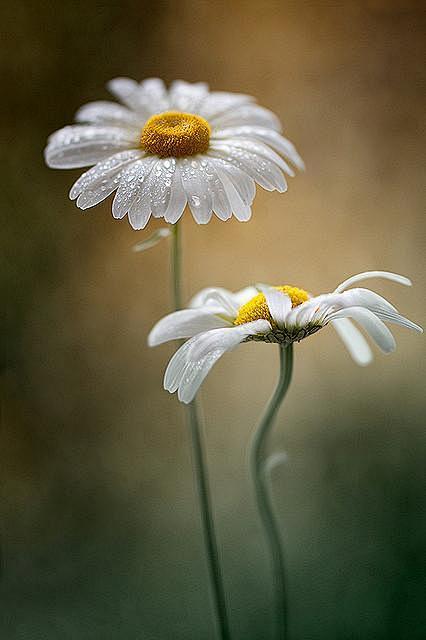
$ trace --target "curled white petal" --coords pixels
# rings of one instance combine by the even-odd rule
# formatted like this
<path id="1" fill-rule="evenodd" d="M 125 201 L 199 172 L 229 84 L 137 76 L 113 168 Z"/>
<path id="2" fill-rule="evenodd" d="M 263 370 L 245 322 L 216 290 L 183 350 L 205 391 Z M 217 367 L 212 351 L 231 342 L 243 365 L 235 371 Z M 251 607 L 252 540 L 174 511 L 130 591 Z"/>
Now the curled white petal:
<path id="1" fill-rule="evenodd" d="M 362 280 L 373 278 L 381 278 L 390 280 L 406 286 L 411 286 L 412 284 L 411 280 L 404 276 L 395 273 L 384 271 L 368 271 L 353 276 L 347 279 L 340 284 L 336 288 L 334 292 L 339 294 L 349 287 L 358 282 Z"/>

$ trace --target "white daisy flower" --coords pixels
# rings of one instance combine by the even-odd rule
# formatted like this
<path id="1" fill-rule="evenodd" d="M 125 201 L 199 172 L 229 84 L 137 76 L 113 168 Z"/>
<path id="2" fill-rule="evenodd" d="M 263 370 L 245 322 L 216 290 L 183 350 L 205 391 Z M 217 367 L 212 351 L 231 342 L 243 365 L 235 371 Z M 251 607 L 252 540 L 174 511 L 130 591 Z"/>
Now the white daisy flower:
<path id="1" fill-rule="evenodd" d="M 283 192 L 288 188 L 284 173 L 293 177 L 294 173 L 287 160 L 302 170 L 303 162 L 291 142 L 280 135 L 280 122 L 272 112 L 256 104 L 252 97 L 241 94 L 209 91 L 207 84 L 176 81 L 167 89 L 161 79 L 149 79 L 139 83 L 127 78 L 118 78 L 109 82 L 108 89 L 122 104 L 106 101 L 92 102 L 82 107 L 76 114 L 77 124 L 64 127 L 50 136 L 45 151 L 45 162 L 52 168 L 76 168 L 95 165 L 77 180 L 70 191 L 70 196 L 82 210 L 94 206 L 116 191 L 112 207 L 113 217 L 120 219 L 127 214 L 133 229 L 144 229 L 151 215 L 175 224 L 188 204 L 196 222 L 202 225 L 210 221 L 213 212 L 222 220 L 228 220 L 233 214 L 241 222 L 250 218 L 256 183 L 268 190 Z"/>
<path id="2" fill-rule="evenodd" d="M 189 308 L 167 315 L 154 326 L 148 337 L 148 345 L 154 346 L 170 340 L 190 337 L 178 350 L 171 359 L 165 373 L 164 388 L 170 392 L 178 391 L 179 400 L 185 403 L 191 402 L 208 372 L 221 356 L 243 342 L 258 341 L 288 345 L 310 336 L 329 324 L 333 326 L 354 359 L 359 365 L 367 365 L 372 359 L 372 352 L 365 338 L 352 322 L 352 319 L 361 326 L 384 353 L 391 353 L 396 347 L 394 337 L 384 322 L 398 324 L 422 333 L 422 328 L 401 315 L 394 306 L 382 297 L 370 290 L 362 288 L 347 289 L 362 280 L 378 277 L 394 281 L 404 285 L 411 285 L 411 281 L 401 275 L 380 271 L 371 271 L 356 275 L 344 281 L 333 292 L 312 297 L 304 290 L 290 285 L 249 287 L 234 294 L 222 288 L 205 288 L 193 298 Z"/>

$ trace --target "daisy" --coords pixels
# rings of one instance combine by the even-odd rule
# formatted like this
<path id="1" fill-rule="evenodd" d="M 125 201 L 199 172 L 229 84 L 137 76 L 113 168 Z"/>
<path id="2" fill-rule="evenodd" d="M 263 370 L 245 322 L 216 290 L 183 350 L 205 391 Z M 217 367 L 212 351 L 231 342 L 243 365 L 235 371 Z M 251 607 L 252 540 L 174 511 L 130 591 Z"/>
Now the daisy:
<path id="1" fill-rule="evenodd" d="M 380 271 L 372 271 L 355 275 L 341 283 L 333 292 L 312 297 L 304 290 L 290 285 L 249 287 L 234 294 L 222 288 L 205 288 L 192 299 L 190 308 L 170 314 L 159 321 L 149 334 L 148 343 L 153 346 L 179 338 L 191 338 L 178 349 L 171 359 L 165 373 L 164 388 L 170 392 L 178 391 L 179 400 L 185 403 L 191 402 L 209 371 L 221 356 L 243 342 L 256 341 L 279 344 L 286 346 L 310 336 L 329 324 L 333 326 L 354 360 L 360 365 L 366 365 L 372 360 L 372 352 L 366 340 L 351 320 L 361 326 L 384 353 L 391 353 L 396 347 L 395 341 L 385 322 L 398 324 L 422 333 L 421 328 L 400 314 L 395 307 L 379 295 L 366 288 L 348 288 L 362 280 L 379 277 L 394 281 L 404 285 L 411 285 L 411 281 L 401 275 Z"/>
<path id="2" fill-rule="evenodd" d="M 176 81 L 167 89 L 161 79 L 147 79 L 140 83 L 127 78 L 118 78 L 108 82 L 108 89 L 121 103 L 102 101 L 89 103 L 78 111 L 75 118 L 78 123 L 61 129 L 50 136 L 45 151 L 45 160 L 49 167 L 62 169 L 94 166 L 80 177 L 71 188 L 70 197 L 82 210 L 94 206 L 116 191 L 112 207 L 113 217 L 120 219 L 127 215 L 133 229 L 144 229 L 151 215 L 173 224 L 181 217 L 187 203 L 196 222 L 202 224 L 209 222 L 213 213 L 223 221 L 234 215 L 241 222 L 250 218 L 256 183 L 268 190 L 287 191 L 286 174 L 293 177 L 294 173 L 287 160 L 302 170 L 303 162 L 291 142 L 280 134 L 280 122 L 272 112 L 256 104 L 252 97 L 237 93 L 210 92 L 207 84 Z"/>

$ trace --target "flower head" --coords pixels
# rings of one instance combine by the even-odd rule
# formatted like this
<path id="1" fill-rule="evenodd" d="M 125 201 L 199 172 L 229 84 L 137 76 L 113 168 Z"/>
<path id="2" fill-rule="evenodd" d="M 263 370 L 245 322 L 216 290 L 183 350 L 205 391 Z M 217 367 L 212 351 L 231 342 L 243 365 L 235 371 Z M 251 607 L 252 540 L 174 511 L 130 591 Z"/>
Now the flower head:
<path id="1" fill-rule="evenodd" d="M 280 134 L 280 122 L 273 113 L 255 103 L 254 99 L 247 95 L 222 92 L 210 92 L 206 84 L 174 81 L 168 90 L 160 79 L 149 79 L 139 83 L 126 78 L 116 78 L 108 84 L 109 91 L 123 104 L 106 101 L 93 102 L 82 107 L 76 114 L 77 124 L 65 127 L 50 136 L 45 151 L 46 164 L 54 168 L 75 168 L 95 165 L 78 179 L 71 189 L 70 196 L 82 210 L 94 206 L 116 191 L 112 207 L 114 218 L 122 218 L 127 214 L 132 228 L 143 229 L 152 215 L 173 224 L 180 218 L 187 204 L 198 224 L 208 223 L 214 213 L 223 221 L 234 215 L 241 222 L 250 218 L 256 183 L 268 190 L 286 191 L 287 185 L 284 174 L 295 175 L 287 160 L 302 170 L 303 162 L 292 144 Z"/>
<path id="2" fill-rule="evenodd" d="M 256 341 L 286 345 L 299 341 L 317 332 L 328 324 L 332 325 L 348 349 L 355 362 L 365 366 L 372 360 L 372 352 L 367 342 L 352 320 L 361 326 L 384 353 L 392 352 L 396 345 L 392 334 L 385 323 L 394 323 L 421 332 L 421 328 L 400 314 L 394 306 L 381 296 L 366 288 L 348 288 L 362 280 L 377 277 L 388 279 L 406 285 L 412 285 L 408 278 L 388 272 L 375 271 L 361 273 L 344 281 L 333 292 L 311 297 L 305 290 L 288 285 L 275 287 L 262 285 L 247 288 L 235 293 L 219 288 L 204 289 L 193 298 L 189 308 L 169 314 L 158 322 L 149 333 L 148 344 L 153 346 L 178 338 L 190 338 L 178 350 L 171 359 L 165 373 L 164 388 L 172 393 L 177 390 L 180 401 L 187 403 L 193 399 L 202 382 L 216 361 L 225 353 L 243 342 Z"/>

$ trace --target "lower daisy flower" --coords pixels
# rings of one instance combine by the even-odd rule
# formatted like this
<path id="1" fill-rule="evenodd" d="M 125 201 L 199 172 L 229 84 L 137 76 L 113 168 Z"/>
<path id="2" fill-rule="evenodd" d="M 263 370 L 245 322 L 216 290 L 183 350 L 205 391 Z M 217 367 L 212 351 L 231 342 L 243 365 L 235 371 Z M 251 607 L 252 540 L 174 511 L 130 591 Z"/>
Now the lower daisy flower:
<path id="1" fill-rule="evenodd" d="M 310 336 L 329 324 L 333 326 L 355 361 L 360 365 L 367 365 L 372 359 L 372 352 L 367 342 L 352 320 L 361 326 L 384 353 L 391 353 L 396 347 L 395 339 L 385 323 L 395 323 L 422 333 L 422 328 L 401 315 L 396 308 L 380 295 L 366 288 L 348 288 L 360 281 L 375 277 L 385 278 L 407 286 L 411 285 L 410 280 L 400 275 L 381 271 L 372 271 L 355 275 L 341 283 L 333 292 L 314 297 L 298 287 L 261 285 L 246 288 L 234 294 L 222 288 L 207 288 L 198 293 L 190 303 L 190 308 L 171 313 L 159 321 L 150 332 L 147 344 L 154 346 L 175 339 L 190 338 L 178 350 L 171 359 L 165 373 L 164 388 L 172 393 L 177 391 L 179 400 L 185 403 L 192 401 L 205 377 L 218 359 L 241 343 L 251 341 L 274 343 L 286 346 Z"/>

